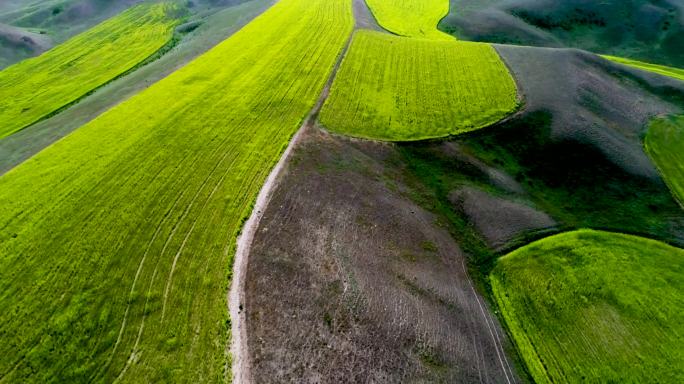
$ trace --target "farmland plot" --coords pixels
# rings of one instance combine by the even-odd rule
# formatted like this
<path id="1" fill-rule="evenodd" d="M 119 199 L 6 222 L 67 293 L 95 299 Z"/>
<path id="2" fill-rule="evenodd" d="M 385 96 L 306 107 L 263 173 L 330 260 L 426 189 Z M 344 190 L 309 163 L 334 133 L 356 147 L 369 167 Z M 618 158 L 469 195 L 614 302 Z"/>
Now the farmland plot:
<path id="1" fill-rule="evenodd" d="M 684 331 L 684 251 L 660 242 L 634 236 L 589 230 L 582 230 L 549 237 L 525 246 L 500 259 L 490 276 L 494 295 L 521 354 L 536 382 L 653 382 L 674 383 L 684 381 L 681 338 Z"/>
<path id="2" fill-rule="evenodd" d="M 49 115 L 59 109 L 77 100 L 91 91 L 131 69 L 169 42 L 173 34 L 173 29 L 178 23 L 180 8 L 172 3 L 160 3 L 139 5 L 73 38 L 36 58 L 25 60 L 0 72 L 0 138 L 7 136 Z"/>
<path id="3" fill-rule="evenodd" d="M 397 0 L 393 1 L 381 0 L 366 0 L 369 6 L 381 26 L 390 31 L 402 36 L 446 40 L 453 40 L 453 37 L 438 30 L 437 27 L 438 22 L 449 12 L 449 0 Z"/>
<path id="4" fill-rule="evenodd" d="M 360 31 L 355 34 L 351 47 L 333 84 L 330 95 L 321 113 L 321 122 L 332 131 L 357 137 L 386 140 L 406 141 L 449 136 L 477 129 L 496 122 L 517 108 L 516 86 L 506 67 L 490 45 L 479 43 L 404 38 L 370 31 Z"/>
<path id="5" fill-rule="evenodd" d="M 645 140 L 645 146 L 648 153 L 658 168 L 673 194 L 680 204 L 684 207 L 684 116 L 678 116 L 674 117 L 654 119 L 650 125 Z"/>
<path id="6" fill-rule="evenodd" d="M 354 25 L 350 0 L 282 0 L 239 32 L 187 66 L 72 133 L 0 178 L 0 304 L 5 309 L 0 316 L 0 378 L 10 382 L 218 382 L 230 377 L 228 349 L 230 329 L 226 299 L 237 232 L 267 174 L 318 97 Z"/>
<path id="7" fill-rule="evenodd" d="M 606 55 L 602 55 L 602 57 L 615 62 L 632 67 L 643 70 L 674 78 L 680 80 L 684 81 L 684 69 L 649 63 L 644 62 L 631 59 L 613 56 Z"/>

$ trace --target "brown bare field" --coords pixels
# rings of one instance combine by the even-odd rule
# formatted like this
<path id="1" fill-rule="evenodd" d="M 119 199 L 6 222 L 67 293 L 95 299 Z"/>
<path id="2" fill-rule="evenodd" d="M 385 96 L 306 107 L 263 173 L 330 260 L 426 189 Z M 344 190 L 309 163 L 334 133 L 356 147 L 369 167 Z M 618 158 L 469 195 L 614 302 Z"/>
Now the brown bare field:
<path id="1" fill-rule="evenodd" d="M 251 247 L 245 282 L 246 298 L 243 309 L 246 316 L 249 357 L 254 382 L 423 382 L 517 382 L 518 378 L 504 352 L 510 345 L 483 299 L 475 290 L 465 270 L 466 256 L 448 232 L 437 224 L 436 217 L 421 208 L 401 193 L 405 185 L 388 186 L 383 179 L 385 164 L 398 156 L 394 146 L 337 137 L 309 128 L 304 133 L 261 221 Z"/>

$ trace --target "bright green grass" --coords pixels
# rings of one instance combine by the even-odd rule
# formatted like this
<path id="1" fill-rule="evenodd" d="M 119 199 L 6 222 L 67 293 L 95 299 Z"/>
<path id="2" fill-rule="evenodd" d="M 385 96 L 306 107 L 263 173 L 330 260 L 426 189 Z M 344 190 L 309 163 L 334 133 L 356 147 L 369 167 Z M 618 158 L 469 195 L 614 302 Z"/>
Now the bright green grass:
<path id="1" fill-rule="evenodd" d="M 381 26 L 390 31 L 402 36 L 446 40 L 453 40 L 454 37 L 438 30 L 437 25 L 442 18 L 449 12 L 449 0 L 365 0 Z"/>
<path id="2" fill-rule="evenodd" d="M 684 69 L 675 68 L 661 65 L 648 63 L 630 59 L 606 55 L 600 55 L 609 60 L 639 69 L 647 71 L 652 72 L 684 81 Z"/>
<path id="3" fill-rule="evenodd" d="M 684 207 L 684 116 L 672 116 L 674 117 L 660 118 L 656 119 L 651 122 L 645 139 L 645 146 L 648 153 L 657 166 L 673 194 L 680 204 Z"/>
<path id="4" fill-rule="evenodd" d="M 455 41 L 436 41 L 400 37 L 369 31 L 358 31 L 354 36 L 352 44 L 335 79 L 330 94 L 321 112 L 321 122 L 332 131 L 357 137 L 395 141 L 414 140 L 449 136 L 481 128 L 499 120 L 517 108 L 516 86 L 507 69 L 491 46 L 487 44 Z"/>
<path id="5" fill-rule="evenodd" d="M 172 383 L 219 382 L 230 376 L 227 294 L 237 233 L 267 175 L 317 99 L 353 28 L 351 0 L 282 0 L 230 38 L 175 73 L 70 134 L 0 178 L 0 357 L 0 377 L 9 382 L 94 382 Z"/>
<path id="6" fill-rule="evenodd" d="M 536 383 L 560 382 L 615 383 L 684 383 L 684 348 L 681 337 L 684 333 L 684 251 L 656 241 L 638 237 L 590 230 L 581 230 L 550 237 L 523 247 L 500 259 L 490 277 L 494 295 L 517 346 Z"/>
<path id="7" fill-rule="evenodd" d="M 166 44 L 172 37 L 174 28 L 178 21 L 175 16 L 179 10 L 178 6 L 169 3 L 139 5 L 73 38 L 38 57 L 26 60 L 0 71 L 0 138 L 7 136 L 35 122 L 66 105 L 73 102 L 94 89 L 132 68 Z"/>

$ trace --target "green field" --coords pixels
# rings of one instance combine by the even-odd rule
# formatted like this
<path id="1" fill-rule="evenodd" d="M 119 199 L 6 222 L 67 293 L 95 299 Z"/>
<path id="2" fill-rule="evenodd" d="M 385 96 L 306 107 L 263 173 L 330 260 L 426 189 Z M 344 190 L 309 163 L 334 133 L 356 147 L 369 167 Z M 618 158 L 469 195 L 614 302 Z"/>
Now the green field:
<path id="1" fill-rule="evenodd" d="M 550 237 L 525 246 L 500 259 L 490 276 L 494 295 L 516 344 L 536 383 L 565 382 L 632 383 L 649 382 L 675 383 L 684 381 L 684 348 L 680 340 L 684 331 L 684 251 L 657 241 L 633 236 L 589 230 L 580 230 Z"/>
<path id="2" fill-rule="evenodd" d="M 452 36 L 442 32 L 437 29 L 437 25 L 442 18 L 449 12 L 449 0 L 396 0 L 392 1 L 382 0 L 366 0 L 367 4 L 382 27 L 398 35 L 410 37 L 419 37 L 432 39 L 453 40 Z"/>
<path id="3" fill-rule="evenodd" d="M 639 69 L 651 72 L 670 77 L 680 80 L 684 81 L 684 69 L 675 68 L 662 65 L 648 63 L 644 62 L 620 57 L 605 55 L 600 55 L 609 60 Z"/>
<path id="4" fill-rule="evenodd" d="M 134 67 L 168 43 L 178 22 L 179 7 L 171 3 L 160 3 L 139 5 L 73 38 L 38 57 L 26 60 L 0 71 L 0 138 L 7 136 L 49 115 L 55 111 L 77 100 L 89 92 Z"/>
<path id="5" fill-rule="evenodd" d="M 268 173 L 307 114 L 311 110 L 353 28 L 351 0 L 282 0 L 223 43 L 173 74 L 70 134 L 0 178 L 0 336 L 0 378 L 8 382 L 220 382 L 229 377 L 229 324 L 227 299 L 236 235 Z"/>
<path id="6" fill-rule="evenodd" d="M 352 44 L 335 79 L 330 94 L 321 113 L 321 122 L 332 131 L 356 137 L 385 140 L 404 141 L 443 137 L 474 130 L 496 122 L 517 108 L 516 85 L 507 69 L 492 47 L 488 44 L 453 41 L 435 41 L 400 37 L 369 31 L 358 31 L 354 36 Z"/>
<path id="7" fill-rule="evenodd" d="M 649 126 L 645 139 L 645 147 L 647 152 L 655 163 L 676 199 L 684 208 L 684 116 L 672 116 L 674 117 L 659 118 L 652 121 Z"/>

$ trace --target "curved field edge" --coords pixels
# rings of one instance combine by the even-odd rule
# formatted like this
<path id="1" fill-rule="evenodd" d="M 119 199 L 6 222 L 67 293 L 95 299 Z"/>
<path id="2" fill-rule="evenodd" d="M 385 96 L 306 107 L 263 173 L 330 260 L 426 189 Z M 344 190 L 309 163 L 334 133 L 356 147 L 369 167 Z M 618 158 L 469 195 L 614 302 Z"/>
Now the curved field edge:
<path id="1" fill-rule="evenodd" d="M 0 361 L 0 373 L 5 380 L 28 382 L 63 381 L 172 382 L 229 380 L 229 317 L 226 302 L 236 235 L 251 210 L 254 198 L 291 137 L 314 104 L 354 26 L 350 0 L 323 1 L 282 0 L 223 43 L 185 67 L 70 134 L 0 178 L 0 280 L 2 305 L 9 309 L 1 315 L 0 332 L 8 337 L 0 348 L 0 355 L 11 357 Z"/>
<path id="2" fill-rule="evenodd" d="M 387 30 L 400 36 L 433 39 L 438 40 L 454 40 L 454 37 L 437 29 L 437 25 L 449 12 L 449 0 L 398 0 L 394 1 L 378 0 L 365 0 L 380 25 Z"/>
<path id="3" fill-rule="evenodd" d="M 492 125 L 514 112 L 520 107 L 516 84 L 512 76 L 494 48 L 490 44 L 455 41 L 438 41 L 400 37 L 361 29 L 354 34 L 351 46 L 333 83 L 331 91 L 321 111 L 320 121 L 329 131 L 358 138 L 389 141 L 414 141 L 446 138 Z"/>
<path id="4" fill-rule="evenodd" d="M 60 112 L 102 86 L 130 72 L 174 43 L 173 31 L 179 20 L 181 9 L 174 3 L 164 2 L 153 4 L 143 4 L 136 6 L 57 46 L 38 57 L 26 60 L 0 71 L 0 139 Z"/>
<path id="5" fill-rule="evenodd" d="M 619 382 L 649 380 L 664 382 L 679 382 L 684 376 L 684 371 L 677 361 L 681 361 L 681 346 L 675 336 L 683 331 L 684 289 L 682 282 L 684 250 L 653 240 L 636 236 L 585 229 L 552 236 L 529 244 L 499 259 L 490 277 L 493 294 L 518 350 L 534 380 L 539 383 L 571 381 Z"/>
<path id="6" fill-rule="evenodd" d="M 684 69 L 649 63 L 631 59 L 607 55 L 599 55 L 608 60 L 634 68 L 654 73 L 684 81 Z"/>
<path id="7" fill-rule="evenodd" d="M 646 151 L 654 162 L 673 195 L 680 205 L 684 208 L 684 115 L 658 118 L 651 121 L 644 142 Z"/>

